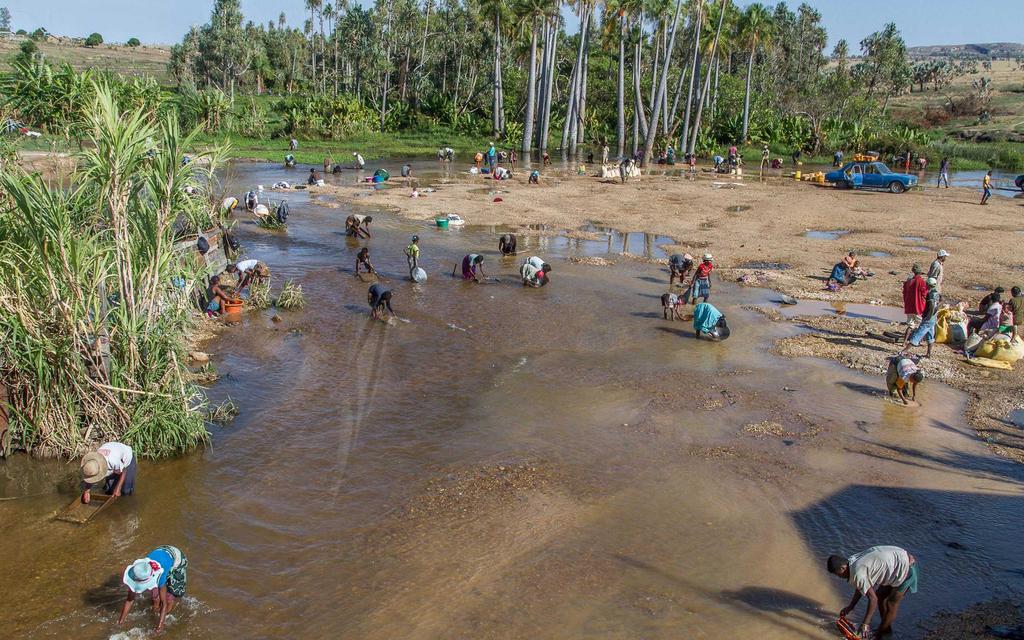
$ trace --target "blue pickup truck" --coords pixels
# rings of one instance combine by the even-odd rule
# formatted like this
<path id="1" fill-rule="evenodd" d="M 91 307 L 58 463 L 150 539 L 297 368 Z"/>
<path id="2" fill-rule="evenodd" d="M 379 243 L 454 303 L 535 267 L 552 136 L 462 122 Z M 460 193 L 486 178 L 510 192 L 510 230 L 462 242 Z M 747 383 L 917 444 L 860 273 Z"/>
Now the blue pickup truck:
<path id="1" fill-rule="evenodd" d="M 892 172 L 883 162 L 850 162 L 840 169 L 825 174 L 825 180 L 847 188 L 862 188 L 887 190 L 895 194 L 899 194 L 917 185 L 917 177 L 910 175 Z"/>

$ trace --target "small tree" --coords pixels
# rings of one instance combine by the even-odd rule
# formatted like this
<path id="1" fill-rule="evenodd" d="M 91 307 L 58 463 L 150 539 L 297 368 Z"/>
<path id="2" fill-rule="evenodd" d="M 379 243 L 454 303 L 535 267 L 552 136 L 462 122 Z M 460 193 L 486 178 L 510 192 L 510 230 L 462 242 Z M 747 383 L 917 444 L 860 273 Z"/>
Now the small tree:
<path id="1" fill-rule="evenodd" d="M 98 46 L 103 43 L 103 38 L 101 34 L 94 32 L 87 37 L 85 41 L 85 46 L 90 47 L 94 47 Z"/>
<path id="2" fill-rule="evenodd" d="M 46 38 L 49 32 L 44 28 L 40 27 L 33 32 L 30 37 L 34 40 L 38 41 Z"/>
<path id="3" fill-rule="evenodd" d="M 20 36 L 24 36 L 28 35 L 26 30 L 24 29 L 18 29 L 16 33 L 16 34 Z"/>
<path id="4" fill-rule="evenodd" d="M 127 46 L 132 47 L 137 47 L 141 45 L 140 39 L 133 37 L 126 42 Z"/>
<path id="5" fill-rule="evenodd" d="M 8 8 L 6 7 L 0 7 L 0 32 L 11 32 L 11 14 Z"/>
<path id="6" fill-rule="evenodd" d="M 14 59 L 16 63 L 29 64 L 35 59 L 38 54 L 38 48 L 34 40 L 29 39 L 21 43 L 19 52 Z"/>

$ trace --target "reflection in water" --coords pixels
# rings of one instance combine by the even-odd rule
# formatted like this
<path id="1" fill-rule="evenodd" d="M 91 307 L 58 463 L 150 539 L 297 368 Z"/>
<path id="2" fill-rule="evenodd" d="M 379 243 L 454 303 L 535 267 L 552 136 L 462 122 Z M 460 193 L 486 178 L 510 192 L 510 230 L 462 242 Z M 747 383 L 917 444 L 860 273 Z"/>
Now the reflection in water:
<path id="1" fill-rule="evenodd" d="M 16 638 L 110 638 L 120 594 L 104 581 L 157 544 L 176 543 L 190 556 L 190 595 L 166 635 L 171 638 L 274 637 L 432 638 L 443 637 L 831 637 L 828 620 L 847 594 L 820 570 L 824 550 L 852 552 L 867 542 L 897 543 L 913 550 L 936 578 L 904 608 L 906 629 L 956 601 L 1021 591 L 1023 577 L 1003 570 L 1014 537 L 1007 527 L 1020 518 L 1024 472 L 990 455 L 963 423 L 964 396 L 940 385 L 923 386 L 924 408 L 903 409 L 884 400 L 882 380 L 812 359 L 778 360 L 766 352 L 774 339 L 800 330 L 743 309 L 776 297 L 768 292 L 716 283 L 716 296 L 734 331 L 728 343 L 698 343 L 689 324 L 661 321 L 659 298 L 668 286 L 667 268 L 634 260 L 603 269 L 574 265 L 567 257 L 624 252 L 659 259 L 672 238 L 592 227 L 580 238 L 544 233 L 521 238 L 521 253 L 540 254 L 555 266 L 550 287 L 524 290 L 516 277 L 519 259 L 497 257 L 495 229 L 467 227 L 456 235 L 380 213 L 369 245 L 405 322 L 390 327 L 367 319 L 366 283 L 352 274 L 351 254 L 358 245 L 340 236 L 349 208 L 321 208 L 296 191 L 287 234 L 272 234 L 242 220 L 236 228 L 248 255 L 273 265 L 275 288 L 291 278 L 303 286 L 309 305 L 301 312 L 247 315 L 210 346 L 221 378 L 210 391 L 214 403 L 230 395 L 242 408 L 234 424 L 214 430 L 212 445 L 182 459 L 141 464 L 138 491 L 83 528 L 53 521 L 52 514 L 75 496 L 74 465 L 16 457 L 0 463 L 0 496 L 21 498 L 0 502 L 0 557 L 31 559 L 3 564 L 0 587 L 13 605 L 0 612 L 0 627 Z M 470 250 L 484 253 L 487 273 L 502 280 L 474 286 L 446 274 Z M 412 234 L 420 234 L 427 283 L 408 284 L 403 248 Z M 237 165 L 234 192 L 281 179 L 277 167 Z M 846 304 L 846 315 L 901 319 L 889 308 Z M 744 425 L 777 422 L 786 438 L 750 436 Z M 832 313 L 825 303 L 802 302 L 784 313 Z M 152 629 L 153 618 L 137 609 L 129 635 Z M 443 179 L 425 166 L 416 171 L 424 181 Z M 327 180 L 353 181 L 351 172 Z"/>

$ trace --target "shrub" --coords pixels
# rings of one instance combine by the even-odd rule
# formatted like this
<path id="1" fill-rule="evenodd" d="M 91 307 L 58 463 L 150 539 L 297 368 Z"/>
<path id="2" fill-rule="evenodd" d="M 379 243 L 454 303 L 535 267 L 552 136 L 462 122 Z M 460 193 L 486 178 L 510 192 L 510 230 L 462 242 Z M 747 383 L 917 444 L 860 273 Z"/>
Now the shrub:
<path id="1" fill-rule="evenodd" d="M 127 46 L 132 47 L 137 47 L 141 45 L 140 39 L 133 37 L 126 42 Z"/>
<path id="2" fill-rule="evenodd" d="M 85 46 L 90 47 L 94 47 L 98 46 L 103 43 L 103 38 L 101 34 L 94 32 L 87 37 L 85 41 Z"/>

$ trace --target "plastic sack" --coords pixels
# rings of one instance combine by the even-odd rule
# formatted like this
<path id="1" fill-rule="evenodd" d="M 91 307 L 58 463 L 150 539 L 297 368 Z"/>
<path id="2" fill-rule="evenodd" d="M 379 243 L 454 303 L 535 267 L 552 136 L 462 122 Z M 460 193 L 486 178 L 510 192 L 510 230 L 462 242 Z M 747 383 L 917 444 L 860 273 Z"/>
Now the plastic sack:
<path id="1" fill-rule="evenodd" d="M 954 308 L 940 309 L 937 314 L 935 336 L 935 343 L 941 343 L 958 342 L 951 339 L 951 327 L 955 325 L 960 325 L 961 329 L 959 335 L 966 336 L 966 316 L 961 312 Z"/>
<path id="2" fill-rule="evenodd" d="M 417 283 L 421 283 L 427 281 L 427 273 L 422 267 L 418 267 L 413 270 L 412 279 Z"/>
<path id="3" fill-rule="evenodd" d="M 987 342 L 975 351 L 974 355 L 992 360 L 1009 363 L 1014 363 L 1024 357 L 1024 341 L 1020 337 L 1011 341 L 1008 336 L 998 336 Z"/>

